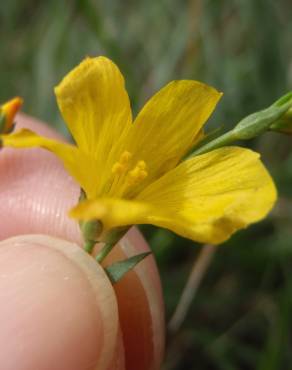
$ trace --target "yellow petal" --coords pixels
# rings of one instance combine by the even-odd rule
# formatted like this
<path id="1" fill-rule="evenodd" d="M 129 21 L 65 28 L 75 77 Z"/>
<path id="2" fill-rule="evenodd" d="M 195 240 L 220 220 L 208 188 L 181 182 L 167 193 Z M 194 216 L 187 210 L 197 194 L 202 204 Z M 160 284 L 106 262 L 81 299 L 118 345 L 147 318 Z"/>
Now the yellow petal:
<path id="1" fill-rule="evenodd" d="M 95 158 L 104 167 L 112 167 L 106 163 L 110 160 L 112 151 L 116 149 L 119 143 L 127 133 L 131 126 L 132 121 L 130 104 L 123 77 L 116 65 L 108 59 L 104 57 L 98 57 L 96 58 L 87 58 L 81 62 L 78 66 L 69 73 L 55 89 L 58 104 L 63 117 L 71 132 L 79 148 L 84 152 Z"/>
<path id="2" fill-rule="evenodd" d="M 138 115 L 135 122 L 128 139 L 127 148 L 133 155 L 133 162 L 141 160 L 146 161 L 148 172 L 148 176 L 144 185 L 151 182 L 176 165 L 184 155 L 197 140 L 200 136 L 202 127 L 213 111 L 217 103 L 221 96 L 221 94 L 213 88 L 199 82 L 187 80 L 172 81 L 150 99 Z"/>
<path id="3" fill-rule="evenodd" d="M 217 244 L 222 242 L 229 238 L 235 231 L 264 218 L 273 206 L 277 196 L 275 187 L 269 174 L 259 159 L 259 154 L 246 149 L 234 147 L 226 147 L 196 157 L 184 162 L 144 190 L 136 200 L 104 199 L 99 199 L 81 204 L 71 212 L 72 216 L 79 219 L 89 219 L 96 218 L 101 219 L 106 230 L 116 227 L 134 224 L 152 224 L 169 229 L 178 234 L 196 241 Z"/>
<path id="4" fill-rule="evenodd" d="M 93 160 L 79 150 L 74 146 L 40 136 L 31 131 L 26 129 L 23 129 L 13 134 L 1 136 L 2 145 L 7 147 L 22 148 L 26 148 L 39 147 L 44 148 L 54 153 L 62 161 L 65 168 L 84 190 L 89 198 L 94 197 L 95 193 L 96 184 L 98 181 L 98 174 L 95 168 L 96 165 Z"/>
<path id="5" fill-rule="evenodd" d="M 115 198 L 100 198 L 93 200 L 87 200 L 82 202 L 72 209 L 69 214 L 71 217 L 80 220 L 88 221 L 94 219 L 102 220 L 103 231 L 102 236 L 115 227 L 131 225 L 142 223 L 152 223 L 147 221 L 148 216 L 151 215 L 152 205 L 150 204 L 134 201 Z"/>

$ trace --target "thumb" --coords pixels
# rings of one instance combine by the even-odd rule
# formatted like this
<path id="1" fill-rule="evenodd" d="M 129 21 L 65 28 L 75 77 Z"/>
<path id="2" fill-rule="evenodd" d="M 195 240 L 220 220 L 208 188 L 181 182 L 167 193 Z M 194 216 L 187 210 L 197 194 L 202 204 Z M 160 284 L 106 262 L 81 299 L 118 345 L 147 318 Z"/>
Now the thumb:
<path id="1" fill-rule="evenodd" d="M 29 235 L 16 237 L 0 242 L 0 327 L 0 358 L 1 368 L 8 370 L 95 370 L 124 369 L 122 351 L 118 349 L 119 339 L 118 314 L 116 301 L 113 289 L 102 268 L 77 245 L 63 240 L 41 235 Z"/>

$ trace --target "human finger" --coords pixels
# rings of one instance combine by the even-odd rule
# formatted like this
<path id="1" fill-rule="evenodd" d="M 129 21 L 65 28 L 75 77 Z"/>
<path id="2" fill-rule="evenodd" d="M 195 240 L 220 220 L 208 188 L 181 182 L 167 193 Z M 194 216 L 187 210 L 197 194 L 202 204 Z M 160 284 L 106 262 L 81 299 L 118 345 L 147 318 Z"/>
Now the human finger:
<path id="1" fill-rule="evenodd" d="M 76 244 L 47 236 L 19 236 L 0 242 L 0 293 L 1 297 L 0 314 L 1 325 L 0 340 L 0 358 L 1 368 L 8 370 L 85 370 L 111 370 L 124 369 L 123 358 L 123 353 L 117 352 L 119 324 L 118 319 L 118 309 L 114 291 L 102 267 L 98 264 Z"/>
<path id="2" fill-rule="evenodd" d="M 60 163 L 52 154 L 40 149 L 18 150 L 4 149 L 0 156 L 0 173 L 3 180 L 0 184 L 0 213 L 5 215 L 0 232 L 0 239 L 21 234 L 42 233 L 81 243 L 81 238 L 77 223 L 67 218 L 67 211 L 78 201 L 79 193 L 79 187 L 65 171 Z M 139 265 L 115 287 L 120 314 L 120 320 L 128 370 L 136 369 L 136 361 L 139 360 L 139 370 L 159 369 L 163 354 L 164 334 L 163 307 L 161 289 L 157 271 L 153 257 L 149 257 Z M 142 237 L 136 232 L 132 231 L 127 235 L 109 258 L 107 262 L 135 254 L 149 249 Z M 37 121 L 26 116 L 20 116 L 18 120 L 18 127 L 27 127 L 46 136 L 55 137 L 56 133 Z M 134 339 L 139 337 L 139 342 Z"/>

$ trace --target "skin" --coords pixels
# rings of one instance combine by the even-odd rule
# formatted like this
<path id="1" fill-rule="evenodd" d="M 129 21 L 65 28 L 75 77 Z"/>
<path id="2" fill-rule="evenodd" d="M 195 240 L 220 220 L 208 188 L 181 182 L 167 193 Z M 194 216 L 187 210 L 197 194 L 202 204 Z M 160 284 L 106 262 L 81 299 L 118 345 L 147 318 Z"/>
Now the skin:
<path id="1" fill-rule="evenodd" d="M 0 347 L 0 367 L 6 370 L 123 370 L 159 370 L 162 361 L 164 342 L 164 323 L 162 294 L 159 277 L 153 257 L 148 257 L 116 285 L 112 287 L 102 267 L 98 264 L 80 248 L 82 242 L 77 223 L 67 217 L 67 212 L 77 201 L 79 194 L 79 187 L 65 171 L 60 163 L 52 154 L 40 149 L 13 150 L 4 148 L 0 154 L 0 212 L 1 216 L 0 237 Z M 149 250 L 148 246 L 136 228 L 131 230 L 105 261 L 105 265 L 126 257 Z M 17 117 L 17 128 L 26 127 L 44 135 L 56 138 L 58 134 L 43 124 L 27 116 L 21 115 Z"/>

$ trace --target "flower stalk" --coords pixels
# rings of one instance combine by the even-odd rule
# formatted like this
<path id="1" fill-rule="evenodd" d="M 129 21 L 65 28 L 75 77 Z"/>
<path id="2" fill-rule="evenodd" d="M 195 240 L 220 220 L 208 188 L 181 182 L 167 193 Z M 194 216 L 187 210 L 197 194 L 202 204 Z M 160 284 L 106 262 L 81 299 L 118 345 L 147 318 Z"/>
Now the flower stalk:
<path id="1" fill-rule="evenodd" d="M 123 228 L 118 228 L 115 230 L 113 230 L 107 235 L 105 244 L 104 246 L 95 258 L 97 262 L 101 263 L 107 256 L 112 250 L 114 247 L 121 239 L 127 232 L 129 229 L 129 227 L 125 227 Z"/>
<path id="2" fill-rule="evenodd" d="M 88 240 L 86 241 L 85 241 L 83 250 L 84 249 L 88 254 L 92 254 L 94 247 L 96 243 L 96 241 Z"/>
<path id="3" fill-rule="evenodd" d="M 98 238 L 102 231 L 102 223 L 97 220 L 94 220 L 90 221 L 80 222 L 80 228 L 85 242 L 84 249 L 87 253 L 91 254 L 95 245 L 97 242 Z"/>

